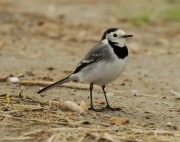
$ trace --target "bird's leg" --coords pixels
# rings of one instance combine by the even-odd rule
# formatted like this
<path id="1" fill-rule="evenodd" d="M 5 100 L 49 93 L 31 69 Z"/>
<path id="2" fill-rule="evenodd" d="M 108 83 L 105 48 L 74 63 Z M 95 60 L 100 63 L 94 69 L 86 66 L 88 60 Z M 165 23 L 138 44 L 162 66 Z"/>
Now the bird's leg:
<path id="1" fill-rule="evenodd" d="M 89 87 L 90 93 L 90 104 L 91 102 L 90 106 L 91 104 L 90 108 L 87 109 L 92 110 L 94 110 L 93 105 L 92 96 L 93 84 L 91 83 Z"/>
<path id="2" fill-rule="evenodd" d="M 123 110 L 120 108 L 114 108 L 110 107 L 109 103 L 108 102 L 105 90 L 105 85 L 103 85 L 102 88 L 105 98 L 106 102 L 107 105 L 106 105 L 105 109 L 109 109 L 113 111 Z"/>
<path id="3" fill-rule="evenodd" d="M 90 110 L 91 110 L 99 112 L 105 110 L 103 109 L 95 109 L 93 106 L 92 93 L 93 87 L 93 83 L 91 83 L 89 87 L 90 91 L 90 99 L 91 105 L 90 103 L 90 108 L 87 109 Z"/>

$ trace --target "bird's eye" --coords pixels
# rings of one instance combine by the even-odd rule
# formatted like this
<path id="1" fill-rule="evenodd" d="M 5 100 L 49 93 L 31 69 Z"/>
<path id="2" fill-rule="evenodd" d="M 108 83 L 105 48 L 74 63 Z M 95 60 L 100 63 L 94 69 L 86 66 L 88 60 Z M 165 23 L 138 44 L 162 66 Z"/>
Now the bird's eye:
<path id="1" fill-rule="evenodd" d="M 117 37 L 117 34 L 113 34 L 114 37 Z"/>

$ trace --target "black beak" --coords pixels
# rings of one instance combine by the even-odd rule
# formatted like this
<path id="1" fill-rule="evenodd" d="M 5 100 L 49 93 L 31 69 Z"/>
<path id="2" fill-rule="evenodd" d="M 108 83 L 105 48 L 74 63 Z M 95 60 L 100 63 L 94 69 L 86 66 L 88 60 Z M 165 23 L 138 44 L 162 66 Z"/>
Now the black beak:
<path id="1" fill-rule="evenodd" d="M 132 35 L 125 35 L 121 37 L 125 38 L 128 38 L 134 36 Z"/>

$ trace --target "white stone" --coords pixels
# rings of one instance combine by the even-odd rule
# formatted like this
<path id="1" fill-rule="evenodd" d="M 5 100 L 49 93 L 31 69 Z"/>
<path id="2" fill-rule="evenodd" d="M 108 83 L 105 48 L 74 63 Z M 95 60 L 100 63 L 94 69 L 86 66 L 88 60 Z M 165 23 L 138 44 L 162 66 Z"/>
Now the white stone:
<path id="1" fill-rule="evenodd" d="M 18 83 L 20 81 L 18 77 L 10 77 L 9 80 L 11 83 Z"/>

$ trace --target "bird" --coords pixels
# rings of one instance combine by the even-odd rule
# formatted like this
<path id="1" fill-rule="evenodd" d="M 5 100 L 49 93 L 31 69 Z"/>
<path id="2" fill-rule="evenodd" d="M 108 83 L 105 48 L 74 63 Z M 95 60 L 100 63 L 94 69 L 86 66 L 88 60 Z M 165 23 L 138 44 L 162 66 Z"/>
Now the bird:
<path id="1" fill-rule="evenodd" d="M 79 82 L 84 82 L 89 83 L 90 97 L 90 106 L 89 110 L 98 111 L 102 111 L 106 109 L 113 111 L 117 111 L 122 109 L 119 108 L 114 108 L 110 106 L 107 98 L 105 90 L 105 86 L 110 83 L 117 79 L 123 72 L 124 71 L 128 61 L 128 49 L 125 43 L 126 38 L 132 37 L 134 35 L 128 34 L 124 34 L 126 33 L 122 30 L 117 28 L 110 28 L 105 31 L 101 39 L 87 54 L 80 62 L 76 67 L 74 71 L 68 76 L 42 89 L 37 92 L 38 94 L 70 81 Z M 93 105 L 92 95 L 93 85 L 97 85 L 101 87 L 104 94 L 105 99 L 106 103 L 106 107 L 105 107 L 101 109 L 95 109 Z"/>

